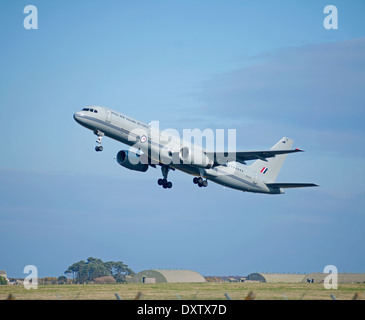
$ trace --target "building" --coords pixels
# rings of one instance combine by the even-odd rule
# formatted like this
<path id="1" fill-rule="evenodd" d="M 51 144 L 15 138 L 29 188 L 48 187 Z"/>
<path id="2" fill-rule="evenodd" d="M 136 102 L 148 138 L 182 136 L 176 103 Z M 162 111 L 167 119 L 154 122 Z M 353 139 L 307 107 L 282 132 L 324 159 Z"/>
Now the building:
<path id="1" fill-rule="evenodd" d="M 303 282 L 303 280 L 305 276 L 305 274 L 300 274 L 278 273 L 251 273 L 253 274 L 249 274 L 246 278 L 246 281 L 255 281 L 267 283 L 298 283 Z"/>
<path id="2" fill-rule="evenodd" d="M 205 278 L 197 272 L 189 270 L 165 270 L 155 269 L 153 270 L 144 270 L 133 276 L 126 277 L 127 283 L 197 283 L 206 282 Z"/>

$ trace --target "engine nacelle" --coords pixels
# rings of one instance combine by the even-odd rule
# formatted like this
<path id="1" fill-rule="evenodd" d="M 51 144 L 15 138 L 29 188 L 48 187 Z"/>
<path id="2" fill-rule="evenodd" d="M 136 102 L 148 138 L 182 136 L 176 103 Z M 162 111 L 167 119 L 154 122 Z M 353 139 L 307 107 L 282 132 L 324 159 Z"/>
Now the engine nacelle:
<path id="1" fill-rule="evenodd" d="M 131 152 L 127 150 L 122 150 L 118 152 L 116 159 L 118 163 L 122 166 L 131 170 L 143 172 L 147 172 L 149 165 L 143 161 L 145 157 L 142 157 L 145 155 L 140 155 L 133 152 Z"/>
<path id="2" fill-rule="evenodd" d="M 182 162 L 183 163 L 188 164 L 192 164 L 198 167 L 205 168 L 211 168 L 213 164 L 213 161 L 206 156 L 203 152 L 199 150 L 194 150 L 197 152 L 193 153 L 191 149 L 185 146 L 181 148 L 179 153 L 179 157 Z"/>
<path id="3" fill-rule="evenodd" d="M 179 153 L 179 156 L 180 160 L 186 163 L 191 163 L 192 159 L 191 158 L 191 153 L 189 148 L 187 147 L 182 147 Z"/>

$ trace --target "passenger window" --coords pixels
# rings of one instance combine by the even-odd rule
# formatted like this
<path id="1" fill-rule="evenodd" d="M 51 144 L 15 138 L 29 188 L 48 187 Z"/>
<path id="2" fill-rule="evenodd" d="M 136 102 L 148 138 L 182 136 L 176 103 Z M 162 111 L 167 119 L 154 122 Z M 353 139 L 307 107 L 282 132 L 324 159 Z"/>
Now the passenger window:
<path id="1" fill-rule="evenodd" d="M 97 113 L 99 111 L 95 110 L 94 109 L 94 113 Z"/>

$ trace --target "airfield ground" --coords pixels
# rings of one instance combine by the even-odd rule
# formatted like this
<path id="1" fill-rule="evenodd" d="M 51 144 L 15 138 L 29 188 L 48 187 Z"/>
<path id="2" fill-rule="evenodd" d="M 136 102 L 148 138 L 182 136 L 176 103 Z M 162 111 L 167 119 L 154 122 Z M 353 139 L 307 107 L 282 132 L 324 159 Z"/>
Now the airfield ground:
<path id="1" fill-rule="evenodd" d="M 14 299 L 22 300 L 116 300 L 116 293 L 122 300 L 132 300 L 138 297 L 143 300 L 175 300 L 179 299 L 186 300 L 222 300 L 227 299 L 226 294 L 233 300 L 244 300 L 252 291 L 254 299 L 259 300 L 332 300 L 331 294 L 338 300 L 351 300 L 355 296 L 361 299 L 365 299 L 365 283 L 355 284 L 339 284 L 338 289 L 325 289 L 323 284 L 309 283 L 211 283 L 187 283 L 143 284 L 101 284 L 71 285 L 38 285 L 38 289 L 33 289 L 27 290 L 21 285 L 16 286 L 10 285 L 6 285 L 0 286 L 0 300 L 7 299 L 10 294 Z"/>

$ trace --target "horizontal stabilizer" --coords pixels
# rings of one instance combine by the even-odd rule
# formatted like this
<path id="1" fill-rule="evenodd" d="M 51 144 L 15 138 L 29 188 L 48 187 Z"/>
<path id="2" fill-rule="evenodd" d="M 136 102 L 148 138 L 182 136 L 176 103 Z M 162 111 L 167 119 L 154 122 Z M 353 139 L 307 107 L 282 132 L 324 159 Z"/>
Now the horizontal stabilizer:
<path id="1" fill-rule="evenodd" d="M 269 187 L 276 188 L 293 188 L 310 187 L 316 187 L 319 185 L 312 183 L 267 183 L 265 184 Z"/>

